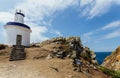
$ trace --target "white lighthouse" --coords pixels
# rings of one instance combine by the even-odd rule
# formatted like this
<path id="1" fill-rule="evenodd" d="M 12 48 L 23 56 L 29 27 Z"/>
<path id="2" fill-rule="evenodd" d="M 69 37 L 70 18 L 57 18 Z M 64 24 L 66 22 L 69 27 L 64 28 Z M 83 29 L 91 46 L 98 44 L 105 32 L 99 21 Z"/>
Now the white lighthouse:
<path id="1" fill-rule="evenodd" d="M 15 14 L 15 18 L 14 22 L 9 22 L 4 26 L 6 31 L 7 43 L 9 45 L 16 45 L 16 39 L 17 35 L 21 35 L 22 37 L 22 45 L 27 46 L 27 47 L 30 46 L 30 36 L 31 30 L 29 26 L 25 24 L 24 23 L 24 19 L 25 15 L 24 14 L 21 10 L 17 10 Z"/>

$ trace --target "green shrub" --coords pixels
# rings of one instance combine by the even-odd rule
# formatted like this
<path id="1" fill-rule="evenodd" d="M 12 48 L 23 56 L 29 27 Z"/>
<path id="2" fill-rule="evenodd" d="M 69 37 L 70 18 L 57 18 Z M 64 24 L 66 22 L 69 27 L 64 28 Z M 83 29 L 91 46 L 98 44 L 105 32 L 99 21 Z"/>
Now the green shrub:
<path id="1" fill-rule="evenodd" d="M 106 74 L 110 76 L 112 76 L 112 78 L 120 78 L 120 72 L 108 69 L 104 67 L 101 66 L 98 68 Z"/>
<path id="2" fill-rule="evenodd" d="M 82 53 L 80 54 L 81 56 L 82 57 L 86 60 L 91 59 L 91 56 L 87 53 L 80 52 Z"/>

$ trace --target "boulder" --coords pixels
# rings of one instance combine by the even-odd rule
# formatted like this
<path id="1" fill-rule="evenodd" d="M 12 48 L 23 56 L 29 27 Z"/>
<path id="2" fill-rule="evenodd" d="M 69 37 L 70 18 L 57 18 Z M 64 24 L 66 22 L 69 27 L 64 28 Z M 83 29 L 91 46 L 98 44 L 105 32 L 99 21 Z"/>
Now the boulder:
<path id="1" fill-rule="evenodd" d="M 49 54 L 46 58 L 47 59 L 52 59 L 53 57 L 53 56 Z"/>

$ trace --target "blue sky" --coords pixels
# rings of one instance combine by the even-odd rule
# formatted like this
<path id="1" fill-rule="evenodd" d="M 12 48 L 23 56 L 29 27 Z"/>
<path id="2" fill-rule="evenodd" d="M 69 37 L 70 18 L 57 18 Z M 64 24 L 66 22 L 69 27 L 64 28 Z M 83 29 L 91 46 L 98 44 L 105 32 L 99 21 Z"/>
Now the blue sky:
<path id="1" fill-rule="evenodd" d="M 88 46 L 91 50 L 96 51 L 111 51 L 115 50 L 116 47 L 120 45 L 120 0 L 2 0 L 0 3 L 0 32 L 1 30 L 0 37 L 0 43 L 5 43 L 6 41 L 4 26 L 8 21 L 14 21 L 14 14 L 16 9 L 22 9 L 25 13 L 26 17 L 25 18 L 25 24 L 29 25 L 30 26 L 32 30 L 31 37 L 31 42 L 39 42 L 50 38 L 62 36 L 66 37 L 71 36 L 80 36 L 82 42 L 84 46 Z"/>

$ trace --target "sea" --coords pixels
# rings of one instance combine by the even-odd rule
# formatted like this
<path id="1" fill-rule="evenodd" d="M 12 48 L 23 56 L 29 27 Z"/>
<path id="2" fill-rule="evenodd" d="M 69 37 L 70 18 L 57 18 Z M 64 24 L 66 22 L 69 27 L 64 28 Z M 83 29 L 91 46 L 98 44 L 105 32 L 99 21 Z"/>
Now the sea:
<path id="1" fill-rule="evenodd" d="M 96 56 L 96 58 L 99 64 L 101 65 L 105 58 L 111 54 L 113 52 L 95 52 Z"/>

